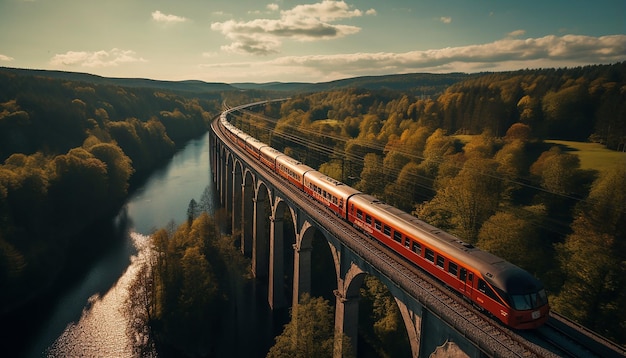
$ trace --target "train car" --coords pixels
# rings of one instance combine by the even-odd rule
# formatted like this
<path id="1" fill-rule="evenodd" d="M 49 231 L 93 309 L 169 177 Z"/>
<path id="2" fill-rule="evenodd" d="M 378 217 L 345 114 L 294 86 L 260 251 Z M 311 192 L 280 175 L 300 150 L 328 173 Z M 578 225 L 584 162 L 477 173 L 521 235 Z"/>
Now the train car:
<path id="1" fill-rule="evenodd" d="M 323 204 L 341 218 L 346 219 L 346 204 L 351 196 L 360 193 L 360 191 L 317 171 L 309 171 L 304 176 L 304 191 L 316 200 Z"/>
<path id="2" fill-rule="evenodd" d="M 372 237 L 381 242 L 441 281 L 461 295 L 487 311 L 506 325 L 518 329 L 529 329 L 536 328 L 544 324 L 548 317 L 549 307 L 546 293 L 541 283 L 526 271 L 496 256 L 481 250 L 408 214 L 369 195 L 360 194 L 352 196 L 348 201 L 347 214 L 349 222 Z"/>
<path id="3" fill-rule="evenodd" d="M 282 155 L 275 158 L 276 165 L 276 172 L 281 176 L 286 179 L 293 184 L 297 186 L 300 190 L 304 190 L 303 187 L 303 180 L 304 174 L 310 171 L 313 171 L 314 169 L 286 155 Z"/>
<path id="4" fill-rule="evenodd" d="M 222 123 L 226 130 L 226 134 L 227 134 L 229 138 L 235 142 L 237 142 L 237 135 L 235 134 L 237 130 L 233 125 L 228 122 L 229 121 L 223 120 Z"/>
<path id="5" fill-rule="evenodd" d="M 264 143 L 257 139 L 253 137 L 248 137 L 245 141 L 245 150 L 252 155 L 257 159 L 260 159 L 260 149 L 267 146 L 268 145 Z"/>
<path id="6" fill-rule="evenodd" d="M 246 140 L 251 137 L 250 135 L 243 131 L 235 127 L 235 131 L 234 132 L 237 137 L 237 144 L 243 149 L 245 149 L 246 144 Z"/>
<path id="7" fill-rule="evenodd" d="M 276 171 L 276 158 L 279 156 L 284 155 L 283 153 L 269 146 L 265 146 L 260 148 L 260 160 L 273 171 Z"/>

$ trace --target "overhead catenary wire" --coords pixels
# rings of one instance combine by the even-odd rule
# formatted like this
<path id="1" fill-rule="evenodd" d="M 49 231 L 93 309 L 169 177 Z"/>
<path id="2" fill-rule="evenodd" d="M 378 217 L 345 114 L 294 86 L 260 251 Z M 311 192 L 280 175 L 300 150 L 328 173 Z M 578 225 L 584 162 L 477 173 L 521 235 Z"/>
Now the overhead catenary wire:
<path id="1" fill-rule="evenodd" d="M 278 137 L 322 154 L 327 155 L 330 159 L 345 160 L 363 164 L 365 158 L 344 150 L 338 150 L 338 146 L 329 146 L 303 136 L 299 136 L 282 131 L 274 130 L 280 120 L 247 110 L 242 110 L 240 115 L 236 115 L 250 127 L 254 127 L 258 130 L 267 131 L 271 138 Z M 377 141 L 373 141 L 360 138 L 350 138 L 299 127 L 294 125 L 281 123 L 282 128 L 291 129 L 296 132 L 329 139 L 337 143 L 343 143 L 344 149 L 350 141 L 358 141 L 358 145 L 382 154 L 392 150 L 418 163 L 428 158 L 403 150 L 402 148 L 384 145 Z M 571 194 L 555 192 L 517 179 L 507 178 L 494 173 L 480 172 L 478 174 L 515 185 L 577 202 L 589 202 L 588 198 L 582 198 Z M 569 223 L 547 217 L 544 222 L 536 225 L 542 228 L 554 232 L 560 236 L 566 236 L 568 232 L 561 231 L 555 232 L 555 226 L 564 228 L 569 227 Z M 435 178 L 410 173 L 410 176 L 416 179 L 417 187 L 424 189 L 435 195 L 434 185 L 427 185 L 422 183 L 434 183 Z M 403 168 L 396 168 L 384 167 L 384 174 L 397 179 Z M 272 124 L 273 128 L 262 127 L 258 122 L 252 121 L 252 118 Z M 458 170 L 465 169 L 473 170 L 471 167 L 455 165 Z M 443 164 L 443 159 L 428 159 L 438 164 Z M 386 193 L 398 196 L 402 195 L 392 192 Z M 528 212 L 525 208 L 519 208 L 523 211 Z M 620 211 L 624 212 L 623 206 Z"/>

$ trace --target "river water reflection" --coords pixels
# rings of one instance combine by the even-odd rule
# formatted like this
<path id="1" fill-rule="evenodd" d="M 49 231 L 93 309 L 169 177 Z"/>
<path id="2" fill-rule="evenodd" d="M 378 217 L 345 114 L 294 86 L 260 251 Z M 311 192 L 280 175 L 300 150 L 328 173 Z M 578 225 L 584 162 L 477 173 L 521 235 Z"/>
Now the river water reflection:
<path id="1" fill-rule="evenodd" d="M 32 341 L 26 356 L 31 357 L 51 356 L 56 357 L 76 356 L 91 357 L 128 357 L 132 355 L 125 331 L 126 323 L 120 311 L 121 305 L 127 295 L 126 286 L 133 276 L 137 265 L 142 259 L 142 246 L 151 232 L 172 222 L 178 225 L 186 219 L 187 208 L 191 199 L 199 200 L 210 181 L 209 139 L 208 134 L 199 139 L 191 141 L 173 157 L 170 163 L 151 176 L 143 186 L 135 191 L 120 214 L 117 225 L 124 225 L 125 239 L 116 247 L 103 255 L 76 284 L 61 295 L 42 327 Z M 255 314 L 247 316 L 252 322 L 242 322 L 250 330 L 260 328 L 260 340 L 242 349 L 255 349 L 254 353 L 249 351 L 236 353 L 262 357 L 272 339 L 275 330 L 268 308 L 250 301 L 238 316 L 243 319 L 243 310 L 256 310 Z M 259 288 L 256 283 L 240 289 L 251 299 Z M 237 335 L 250 333 L 235 327 L 236 334 L 232 336 L 233 344 L 237 345 Z"/>

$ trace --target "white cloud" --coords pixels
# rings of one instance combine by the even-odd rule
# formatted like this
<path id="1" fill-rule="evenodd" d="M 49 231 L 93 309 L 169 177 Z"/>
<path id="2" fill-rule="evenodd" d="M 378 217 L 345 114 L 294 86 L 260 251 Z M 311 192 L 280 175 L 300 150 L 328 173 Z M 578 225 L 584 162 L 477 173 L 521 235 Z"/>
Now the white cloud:
<path id="1" fill-rule="evenodd" d="M 13 61 L 14 59 L 14 58 L 1 54 L 0 55 L 0 61 L 7 62 Z"/>
<path id="2" fill-rule="evenodd" d="M 188 20 L 187 18 L 169 14 L 165 14 L 158 10 L 153 12 L 152 13 L 152 19 L 157 22 L 168 23 L 168 24 L 179 23 L 184 22 Z"/>
<path id="3" fill-rule="evenodd" d="M 249 21 L 237 21 L 231 20 L 223 22 L 216 22 L 211 25 L 212 30 L 220 32 L 233 42 L 229 45 L 223 46 L 222 49 L 228 51 L 261 55 L 277 53 L 284 39 L 290 39 L 300 41 L 310 41 L 339 38 L 359 32 L 360 27 L 330 23 L 338 20 L 362 16 L 363 12 L 357 9 L 353 9 L 343 1 L 324 0 L 315 4 L 299 5 L 289 10 L 280 10 L 280 19 L 256 19 Z M 369 14 L 376 10 L 370 9 Z"/>
<path id="4" fill-rule="evenodd" d="M 124 63 L 147 62 L 144 58 L 138 57 L 134 51 L 114 48 L 113 50 L 107 51 L 102 50 L 93 52 L 83 51 L 69 51 L 64 54 L 57 54 L 49 61 L 53 65 L 62 66 L 97 67 L 106 67 L 117 66 Z"/>
<path id="5" fill-rule="evenodd" d="M 506 35 L 509 37 L 517 37 L 522 36 L 527 32 L 524 30 L 520 29 L 511 32 Z"/>
<path id="6" fill-rule="evenodd" d="M 421 72 L 470 72 L 494 70 L 508 70 L 526 68 L 576 66 L 624 61 L 626 57 L 626 35 L 614 35 L 597 37 L 577 35 L 560 36 L 550 35 L 539 38 L 515 39 L 511 37 L 489 43 L 400 53 L 384 52 L 302 56 L 285 56 L 270 61 L 229 64 L 215 64 L 202 66 L 210 68 L 243 68 L 250 67 L 250 71 L 257 71 L 260 67 L 265 72 L 284 78 L 285 73 L 307 74 L 309 80 L 316 81 L 329 80 L 364 75 Z M 250 74 L 239 69 L 238 73 L 243 77 Z M 292 80 L 305 80 L 300 77 Z"/>
<path id="7" fill-rule="evenodd" d="M 377 11 L 376 10 L 372 8 L 372 9 L 367 10 L 365 13 L 367 15 L 377 15 Z"/>
<path id="8" fill-rule="evenodd" d="M 576 61 L 582 63 L 605 63 L 623 61 L 626 54 L 626 35 L 616 35 L 597 37 L 574 35 L 557 36 L 550 35 L 541 38 L 517 39 L 508 38 L 490 43 L 401 53 L 368 53 L 310 56 L 300 56 L 286 57 L 276 60 L 286 64 L 296 64 L 304 66 L 326 66 L 333 67 L 345 65 L 370 67 L 381 66 L 396 70 L 417 69 L 444 65 L 456 62 L 473 63 L 491 63 L 511 61 L 550 60 L 559 60 Z"/>
<path id="9" fill-rule="evenodd" d="M 267 9 L 271 11 L 278 11 L 279 9 L 279 5 L 274 3 L 271 3 L 266 6 Z"/>
<path id="10" fill-rule="evenodd" d="M 451 17 L 447 17 L 443 16 L 445 17 L 440 17 L 439 19 L 442 23 L 447 24 L 451 23 L 452 22 L 452 18 Z"/>

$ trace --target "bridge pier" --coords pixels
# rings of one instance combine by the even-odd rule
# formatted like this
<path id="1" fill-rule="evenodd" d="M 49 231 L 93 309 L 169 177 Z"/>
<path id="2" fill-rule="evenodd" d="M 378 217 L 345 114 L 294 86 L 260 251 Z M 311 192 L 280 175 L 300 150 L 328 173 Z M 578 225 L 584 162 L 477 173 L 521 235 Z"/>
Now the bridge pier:
<path id="1" fill-rule="evenodd" d="M 252 257 L 252 267 L 253 275 L 258 278 L 262 278 L 267 277 L 269 269 L 269 234 L 267 224 L 269 216 L 267 214 L 266 205 L 268 200 L 267 195 L 257 195 L 257 197 L 254 201 L 254 215 L 253 234 Z"/>
<path id="2" fill-rule="evenodd" d="M 231 231 L 235 231 L 241 227 L 242 211 L 243 204 L 242 199 L 242 190 L 243 190 L 241 169 L 239 166 L 235 166 L 233 173 L 233 187 L 232 200 L 231 225 Z"/>
<path id="3" fill-rule="evenodd" d="M 357 351 L 358 338 L 359 306 L 360 296 L 345 297 L 336 289 L 334 293 L 336 297 L 335 312 L 335 331 L 333 357 L 337 358 L 341 358 L 346 348 L 345 345 L 346 341 L 344 337 L 348 338 L 353 351 L 355 354 Z"/>
<path id="4" fill-rule="evenodd" d="M 304 293 L 311 293 L 311 258 L 313 238 L 316 228 L 307 220 L 302 215 L 296 214 L 297 222 L 295 244 L 292 246 L 294 250 L 293 270 L 292 310 L 297 310 L 300 296 Z"/>
<path id="5" fill-rule="evenodd" d="M 284 237 L 283 218 L 274 216 L 270 218 L 270 252 L 268 290 L 268 298 L 269 304 L 272 309 L 283 307 L 286 305 L 286 299 L 283 288 L 284 272 L 284 251 L 283 246 Z"/>
<path id="6" fill-rule="evenodd" d="M 245 256 L 250 257 L 252 253 L 253 240 L 254 206 L 254 193 L 252 181 L 247 178 L 242 186 L 242 211 L 243 215 L 241 219 L 241 251 Z"/>
<path id="7" fill-rule="evenodd" d="M 404 301 L 398 298 L 399 297 L 393 296 L 398 306 L 406 328 L 413 358 L 419 357 L 421 337 L 421 328 L 423 309 L 421 305 L 414 304 L 410 309 Z"/>

